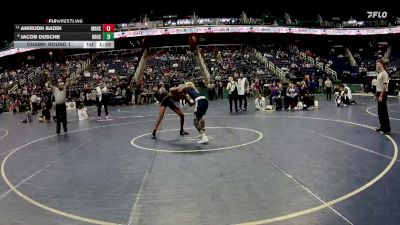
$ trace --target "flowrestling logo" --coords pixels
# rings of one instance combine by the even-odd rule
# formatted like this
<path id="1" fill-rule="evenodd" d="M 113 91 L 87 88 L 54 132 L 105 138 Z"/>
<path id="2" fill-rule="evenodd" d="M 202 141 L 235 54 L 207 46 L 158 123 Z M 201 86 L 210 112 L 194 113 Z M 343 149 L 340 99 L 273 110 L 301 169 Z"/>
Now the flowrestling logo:
<path id="1" fill-rule="evenodd" d="M 382 19 L 387 18 L 387 12 L 385 11 L 367 11 L 368 17 L 369 18 L 377 18 Z"/>
<path id="2" fill-rule="evenodd" d="M 53 24 L 63 24 L 61 23 L 68 24 L 72 24 L 76 23 L 77 24 L 81 24 L 83 23 L 83 19 L 53 19 L 51 18 L 46 20 L 46 23 Z"/>

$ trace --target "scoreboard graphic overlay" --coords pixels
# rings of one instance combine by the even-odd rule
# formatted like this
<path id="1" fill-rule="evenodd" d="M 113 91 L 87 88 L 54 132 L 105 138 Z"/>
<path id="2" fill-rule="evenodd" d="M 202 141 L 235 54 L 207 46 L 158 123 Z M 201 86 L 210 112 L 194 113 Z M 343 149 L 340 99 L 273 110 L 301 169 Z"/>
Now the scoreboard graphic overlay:
<path id="1" fill-rule="evenodd" d="M 62 48 L 69 49 L 114 49 L 114 24 L 16 24 L 14 27 L 14 48 L 31 48 L 54 49 L 58 49 Z"/>

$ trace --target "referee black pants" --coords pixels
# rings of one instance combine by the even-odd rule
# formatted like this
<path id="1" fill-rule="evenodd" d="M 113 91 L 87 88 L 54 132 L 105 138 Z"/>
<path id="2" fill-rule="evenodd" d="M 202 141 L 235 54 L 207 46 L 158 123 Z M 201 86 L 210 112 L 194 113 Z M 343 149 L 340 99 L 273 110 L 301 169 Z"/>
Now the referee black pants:
<path id="1" fill-rule="evenodd" d="M 102 105 L 104 105 L 105 113 L 107 117 L 108 115 L 107 100 L 105 99 L 100 100 L 102 101 L 98 101 L 97 108 L 98 106 L 98 117 L 101 117 L 101 111 Z"/>
<path id="2" fill-rule="evenodd" d="M 385 93 L 384 92 L 382 101 L 378 101 L 378 112 L 379 120 L 381 127 L 382 131 L 386 131 L 387 132 L 391 130 L 389 119 L 388 111 L 387 106 L 387 93 Z M 380 94 L 380 92 L 377 92 L 376 95 L 377 98 L 379 98 Z"/>
<path id="3" fill-rule="evenodd" d="M 331 97 L 332 89 L 331 87 L 326 87 L 326 94 L 328 102 L 330 99 L 331 101 Z"/>
<path id="4" fill-rule="evenodd" d="M 63 128 L 64 132 L 67 132 L 67 127 L 66 110 L 66 105 L 64 104 L 57 104 L 56 106 L 56 110 L 57 128 L 57 132 L 59 135 L 61 127 L 61 123 L 63 124 Z"/>

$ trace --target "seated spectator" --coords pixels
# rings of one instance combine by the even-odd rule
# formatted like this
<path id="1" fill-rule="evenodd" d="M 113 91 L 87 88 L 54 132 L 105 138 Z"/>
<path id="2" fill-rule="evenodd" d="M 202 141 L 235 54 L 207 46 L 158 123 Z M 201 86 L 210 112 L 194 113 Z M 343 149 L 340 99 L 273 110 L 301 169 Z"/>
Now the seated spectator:
<path id="1" fill-rule="evenodd" d="M 277 86 L 273 85 L 271 87 L 271 93 L 269 97 L 270 103 L 270 105 L 275 105 L 276 99 L 281 97 L 281 91 Z"/>
<path id="2" fill-rule="evenodd" d="M 344 84 L 344 86 L 345 98 L 347 99 L 346 102 L 348 101 L 349 104 L 357 104 L 355 100 L 353 100 L 352 96 L 352 92 L 350 88 L 347 84 Z"/>
<path id="3" fill-rule="evenodd" d="M 38 117 L 39 122 L 49 122 L 51 118 L 51 115 L 50 110 L 46 105 L 43 107 L 42 114 L 39 118 Z"/>
<path id="4" fill-rule="evenodd" d="M 307 86 L 306 87 L 306 83 L 304 81 L 302 82 L 301 83 L 299 90 L 300 101 L 304 101 L 304 97 L 310 94 L 310 92 Z"/>
<path id="5" fill-rule="evenodd" d="M 32 113 L 29 111 L 27 111 L 25 117 L 24 121 L 23 119 L 22 122 L 23 123 L 29 123 L 27 122 L 31 123 L 33 122 L 33 120 Z"/>
<path id="6" fill-rule="evenodd" d="M 299 91 L 297 87 L 291 82 L 289 82 L 289 86 L 286 93 L 287 97 L 287 103 L 289 108 L 294 110 L 298 103 L 298 99 Z"/>
<path id="7" fill-rule="evenodd" d="M 337 107 L 340 107 L 343 102 L 344 107 L 345 106 L 349 105 L 348 104 L 348 99 L 345 95 L 344 89 L 341 85 L 337 91 L 335 91 L 335 100 Z"/>
<path id="8" fill-rule="evenodd" d="M 90 116 L 87 111 L 87 109 L 82 102 L 79 106 L 78 111 L 78 118 L 80 121 L 83 120 L 87 120 L 91 117 Z"/>
<path id="9" fill-rule="evenodd" d="M 266 109 L 266 103 L 265 99 L 262 95 L 261 92 L 255 100 L 255 107 L 256 111 L 262 110 L 263 111 L 267 110 Z"/>

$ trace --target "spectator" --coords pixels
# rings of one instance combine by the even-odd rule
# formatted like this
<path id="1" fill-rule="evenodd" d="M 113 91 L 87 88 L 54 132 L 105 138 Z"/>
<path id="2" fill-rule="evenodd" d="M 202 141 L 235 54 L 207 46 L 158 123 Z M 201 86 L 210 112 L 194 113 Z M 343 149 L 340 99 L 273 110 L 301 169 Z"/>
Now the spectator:
<path id="1" fill-rule="evenodd" d="M 345 95 L 348 100 L 348 104 L 357 104 L 355 100 L 353 100 L 352 96 L 352 92 L 350 88 L 347 84 L 344 84 L 344 87 Z"/>
<path id="2" fill-rule="evenodd" d="M 102 118 L 101 117 L 101 109 L 103 105 L 104 107 L 105 112 L 106 116 L 106 119 L 108 119 L 108 111 L 107 104 L 109 91 L 107 87 L 102 80 L 100 82 L 96 89 L 97 96 L 98 100 L 97 104 L 98 110 L 98 119 Z"/>
<path id="3" fill-rule="evenodd" d="M 291 110 L 295 108 L 296 107 L 298 102 L 298 98 L 299 92 L 297 87 L 291 82 L 289 82 L 289 86 L 287 90 L 287 97 L 288 105 Z"/>
<path id="4" fill-rule="evenodd" d="M 261 93 L 260 92 L 258 96 L 255 100 L 255 107 L 256 111 L 260 111 L 258 110 L 265 111 L 266 109 L 266 102 L 264 97 L 263 97 Z"/>
<path id="5" fill-rule="evenodd" d="M 38 106 L 38 98 L 36 94 L 34 92 L 30 98 L 30 103 L 31 107 L 32 115 L 36 115 L 37 114 Z"/>
<path id="6" fill-rule="evenodd" d="M 217 95 L 217 99 L 223 100 L 223 85 L 222 81 L 218 81 L 217 91 L 218 97 Z"/>
<path id="7" fill-rule="evenodd" d="M 46 122 L 46 123 L 50 121 L 51 117 L 50 109 L 45 105 L 43 108 L 41 117 L 38 118 L 39 122 Z"/>
<path id="8" fill-rule="evenodd" d="M 343 102 L 344 107 L 345 106 L 347 106 L 348 102 L 348 100 L 345 95 L 343 86 L 339 86 L 339 89 L 335 91 L 335 98 L 336 96 L 335 100 L 337 107 L 340 107 Z"/>
<path id="9" fill-rule="evenodd" d="M 232 114 L 232 102 L 234 102 L 235 107 L 235 111 L 238 112 L 237 101 L 238 94 L 237 87 L 237 83 L 235 82 L 233 77 L 228 77 L 229 81 L 227 85 L 228 97 L 230 107 L 230 111 Z"/>
<path id="10" fill-rule="evenodd" d="M 87 109 L 82 102 L 79 106 L 78 111 L 78 118 L 80 121 L 83 120 L 89 120 L 90 116 L 87 111 Z"/>
<path id="11" fill-rule="evenodd" d="M 215 92 L 215 86 L 213 82 L 209 82 L 209 84 L 207 85 L 209 100 L 214 100 Z"/>
<path id="12" fill-rule="evenodd" d="M 247 78 L 244 77 L 243 73 L 240 73 L 240 76 L 237 83 L 238 96 L 239 102 L 239 106 L 240 110 L 247 111 L 247 96 L 246 96 L 249 92 L 249 84 Z M 244 100 L 244 109 L 242 108 L 242 104 Z"/>
<path id="13" fill-rule="evenodd" d="M 324 84 L 325 92 L 326 92 L 327 100 L 330 101 L 331 99 L 332 87 L 332 83 L 329 77 L 328 77 Z"/>
<path id="14" fill-rule="evenodd" d="M 319 90 L 322 91 L 324 87 L 323 86 L 323 79 L 321 78 L 318 79 L 319 86 Z"/>
<path id="15" fill-rule="evenodd" d="M 374 77 L 371 83 L 372 91 L 375 96 L 376 93 L 376 89 L 378 82 L 376 77 Z"/>

